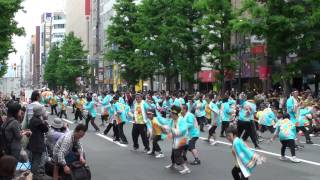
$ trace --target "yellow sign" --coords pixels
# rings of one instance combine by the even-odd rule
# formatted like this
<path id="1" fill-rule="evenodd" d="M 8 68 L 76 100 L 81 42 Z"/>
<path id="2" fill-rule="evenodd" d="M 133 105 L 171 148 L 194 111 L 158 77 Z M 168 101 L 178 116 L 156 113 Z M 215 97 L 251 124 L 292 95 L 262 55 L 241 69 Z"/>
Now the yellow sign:
<path id="1" fill-rule="evenodd" d="M 143 82 L 144 81 L 140 80 L 139 81 L 135 86 L 135 91 L 138 92 L 142 92 L 143 88 Z"/>

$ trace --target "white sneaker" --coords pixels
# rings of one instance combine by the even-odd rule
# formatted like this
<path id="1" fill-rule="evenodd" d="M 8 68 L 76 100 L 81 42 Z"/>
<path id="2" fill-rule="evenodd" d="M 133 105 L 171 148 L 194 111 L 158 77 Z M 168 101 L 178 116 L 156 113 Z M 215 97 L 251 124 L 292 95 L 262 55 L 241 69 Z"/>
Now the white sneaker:
<path id="1" fill-rule="evenodd" d="M 280 156 L 279 159 L 279 160 L 284 161 L 288 159 L 284 156 Z"/>
<path id="2" fill-rule="evenodd" d="M 151 155 L 152 154 L 152 150 L 150 150 L 146 153 L 149 155 Z"/>
<path id="3" fill-rule="evenodd" d="M 162 153 L 159 154 L 154 157 L 157 158 L 163 158 L 164 156 L 164 154 Z"/>
<path id="4" fill-rule="evenodd" d="M 216 142 L 215 140 L 211 142 L 210 145 L 215 146 L 217 144 L 217 140 Z"/>
<path id="5" fill-rule="evenodd" d="M 181 174 L 187 174 L 191 173 L 191 170 L 189 168 L 185 168 L 187 169 L 184 169 L 178 172 Z"/>
<path id="6" fill-rule="evenodd" d="M 294 155 L 291 159 L 292 162 L 296 163 L 300 163 L 302 161 L 300 160 L 295 156 Z"/>
<path id="7" fill-rule="evenodd" d="M 167 169 L 175 169 L 175 165 L 174 164 L 171 164 L 164 167 Z"/>

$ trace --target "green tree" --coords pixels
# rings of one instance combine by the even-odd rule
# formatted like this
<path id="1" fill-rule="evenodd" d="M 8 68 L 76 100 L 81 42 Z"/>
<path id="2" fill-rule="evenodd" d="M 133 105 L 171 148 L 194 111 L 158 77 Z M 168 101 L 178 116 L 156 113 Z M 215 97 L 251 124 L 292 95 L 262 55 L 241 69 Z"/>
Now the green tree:
<path id="1" fill-rule="evenodd" d="M 76 77 L 88 77 L 89 75 L 88 73 L 89 65 L 87 64 L 86 57 L 87 52 L 82 48 L 84 47 L 81 40 L 75 36 L 73 32 L 67 34 L 61 44 L 55 45 L 50 49 L 49 54 L 48 61 L 45 67 L 45 72 L 44 76 L 50 87 L 60 86 L 68 88 L 70 90 L 76 90 L 77 88 L 75 83 Z"/>
<path id="2" fill-rule="evenodd" d="M 163 75 L 166 79 L 166 83 L 167 90 L 171 90 L 170 81 L 180 73 L 183 78 L 192 82 L 194 77 L 194 73 L 199 71 L 201 67 L 201 60 L 197 46 L 200 35 L 193 27 L 194 22 L 199 17 L 199 12 L 192 8 L 193 1 L 173 0 L 143 0 L 139 9 L 139 16 L 137 24 L 140 33 L 137 33 L 135 42 L 138 47 L 139 57 L 143 57 L 140 61 L 143 67 L 147 67 L 151 71 L 150 75 L 157 74 Z"/>
<path id="3" fill-rule="evenodd" d="M 319 46 L 320 4 L 320 0 L 306 0 L 302 1 L 296 0 L 270 0 L 262 2 L 258 2 L 254 0 L 245 0 L 239 13 L 241 20 L 234 21 L 234 28 L 240 30 L 244 33 L 248 33 L 259 36 L 261 38 L 266 40 L 268 57 L 268 64 L 273 65 L 275 61 L 281 60 L 281 71 L 273 73 L 273 79 L 282 82 L 285 93 L 288 94 L 290 87 L 289 83 L 292 77 L 296 76 L 303 65 L 307 64 L 311 61 L 319 58 Z M 288 61 L 288 54 L 297 54 L 297 61 L 291 62 Z"/>
<path id="4" fill-rule="evenodd" d="M 7 68 L 7 64 L 6 62 L 8 55 L 14 51 L 12 40 L 13 35 L 17 35 L 19 36 L 24 34 L 23 28 L 21 28 L 17 27 L 17 23 L 14 19 L 15 13 L 22 8 L 21 4 L 22 0 L 0 0 L 0 65 L 1 63 L 2 67 L 0 70 L 0 77 L 2 77 L 6 72 Z"/>
<path id="5" fill-rule="evenodd" d="M 45 81 L 48 83 L 49 88 L 54 89 L 56 90 L 57 86 L 57 67 L 58 63 L 61 53 L 61 51 L 58 44 L 53 44 L 48 54 L 48 59 L 45 65 L 44 76 Z"/>
<path id="6" fill-rule="evenodd" d="M 140 78 L 141 70 L 137 64 L 136 58 L 134 54 L 136 47 L 133 41 L 134 35 L 133 35 L 136 31 L 135 24 L 137 20 L 137 7 L 133 0 L 118 0 L 114 7 L 115 12 L 115 16 L 111 18 L 111 24 L 106 31 L 107 35 L 106 45 L 107 51 L 105 55 L 105 60 L 112 62 L 116 62 L 120 64 L 122 68 L 121 73 L 122 77 L 131 85 L 133 86 L 137 83 Z"/>
<path id="7" fill-rule="evenodd" d="M 219 88 L 224 92 L 226 87 L 224 86 L 225 76 L 226 71 L 235 71 L 238 63 L 231 58 L 236 52 L 236 49 L 232 49 L 231 44 L 232 27 L 231 24 L 236 18 L 235 13 L 230 0 L 199 0 L 195 3 L 194 7 L 202 11 L 203 16 L 199 20 L 197 23 L 197 29 L 201 32 L 202 36 L 201 40 L 202 42 L 202 50 L 204 55 L 204 59 L 212 65 L 212 69 L 220 71 L 217 75 L 217 79 L 219 80 Z"/>

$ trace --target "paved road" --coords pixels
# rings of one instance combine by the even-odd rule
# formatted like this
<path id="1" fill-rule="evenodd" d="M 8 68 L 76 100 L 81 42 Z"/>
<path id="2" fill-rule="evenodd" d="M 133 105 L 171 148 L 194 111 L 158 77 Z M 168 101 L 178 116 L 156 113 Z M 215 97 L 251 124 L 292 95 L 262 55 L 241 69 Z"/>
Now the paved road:
<path id="1" fill-rule="evenodd" d="M 165 169 L 164 166 L 170 164 L 170 160 L 171 146 L 170 141 L 161 141 L 160 145 L 166 157 L 162 159 L 156 159 L 141 152 L 135 152 L 131 151 L 132 147 L 131 131 L 132 125 L 128 123 L 125 127 L 125 133 L 129 142 L 129 146 L 123 146 L 113 143 L 111 138 L 97 133 L 90 127 L 88 132 L 82 142 L 87 155 L 88 162 L 91 168 L 93 180 L 165 180 L 182 179 L 187 180 L 191 179 L 208 180 L 226 180 L 233 179 L 230 172 L 234 165 L 234 160 L 231 154 L 231 150 L 229 144 L 226 139 L 219 139 L 220 143 L 215 146 L 211 146 L 203 140 L 199 140 L 197 144 L 200 154 L 201 166 L 190 166 L 192 173 L 187 175 L 180 175 L 177 171 Z M 303 160 L 303 163 L 296 164 L 289 162 L 285 162 L 278 160 L 280 149 L 280 142 L 275 142 L 271 144 L 263 143 L 260 146 L 264 149 L 259 152 L 267 158 L 267 162 L 256 168 L 251 179 L 262 180 L 318 180 L 320 176 L 320 138 L 312 138 L 316 145 L 306 145 L 304 151 L 297 151 L 297 156 Z M 68 119 L 63 119 L 70 124 L 71 130 L 75 125 L 72 121 L 75 115 L 71 113 L 71 109 L 68 109 Z M 200 134 L 203 138 L 207 136 L 207 132 Z M 190 153 L 187 159 L 193 160 Z M 101 123 L 100 118 L 95 121 L 99 124 Z M 270 133 L 263 136 L 271 137 Z M 287 154 L 290 154 L 289 149 L 287 149 Z M 56 116 L 50 116 L 51 120 Z M 140 145 L 142 148 L 142 141 Z"/>

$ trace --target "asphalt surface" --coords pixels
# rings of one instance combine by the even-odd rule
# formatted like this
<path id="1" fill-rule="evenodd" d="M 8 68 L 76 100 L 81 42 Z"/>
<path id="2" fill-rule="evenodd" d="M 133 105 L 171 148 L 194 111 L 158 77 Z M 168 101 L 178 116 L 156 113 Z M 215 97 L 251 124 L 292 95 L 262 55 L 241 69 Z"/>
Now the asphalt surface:
<path id="1" fill-rule="evenodd" d="M 170 164 L 171 146 L 171 140 L 162 141 L 159 143 L 165 156 L 163 159 L 157 159 L 142 152 L 143 146 L 140 139 L 140 151 L 136 152 L 132 151 L 131 123 L 124 126 L 126 136 L 129 142 L 128 146 L 117 144 L 112 141 L 112 129 L 107 137 L 94 131 L 93 127 L 89 124 L 89 130 L 81 141 L 85 149 L 87 160 L 91 170 L 93 180 L 170 180 L 177 179 L 192 180 L 196 179 L 203 180 L 232 180 L 231 170 L 235 163 L 229 144 L 225 138 L 219 138 L 219 142 L 215 147 L 202 140 L 207 136 L 207 131 L 201 134 L 202 139 L 199 139 L 196 146 L 200 153 L 199 157 L 201 161 L 201 165 L 197 166 L 188 165 L 192 172 L 186 175 L 180 175 L 177 170 L 169 170 L 163 167 Z M 276 141 L 272 143 L 267 143 L 267 141 L 261 143 L 262 150 L 257 150 L 259 154 L 266 156 L 267 162 L 257 167 L 256 167 L 250 179 L 263 180 L 320 180 L 320 137 L 313 137 L 314 145 L 305 145 L 305 148 L 296 152 L 298 158 L 304 162 L 298 163 L 292 163 L 289 161 L 279 161 L 280 151 L 280 143 Z M 73 121 L 75 115 L 71 113 L 72 109 L 68 108 L 67 114 L 68 118 L 63 120 L 69 124 L 72 130 L 76 125 Z M 101 123 L 100 116 L 97 116 L 96 122 L 99 126 Z M 188 160 L 193 161 L 192 155 L 188 152 Z M 263 136 L 267 138 L 271 137 L 271 134 L 265 133 Z M 50 115 L 48 119 L 52 120 L 55 116 Z M 291 155 L 288 148 L 285 154 Z M 304 137 L 300 138 L 305 141 Z M 100 131 L 103 132 L 103 127 Z M 221 131 L 218 128 L 218 133 Z"/>

